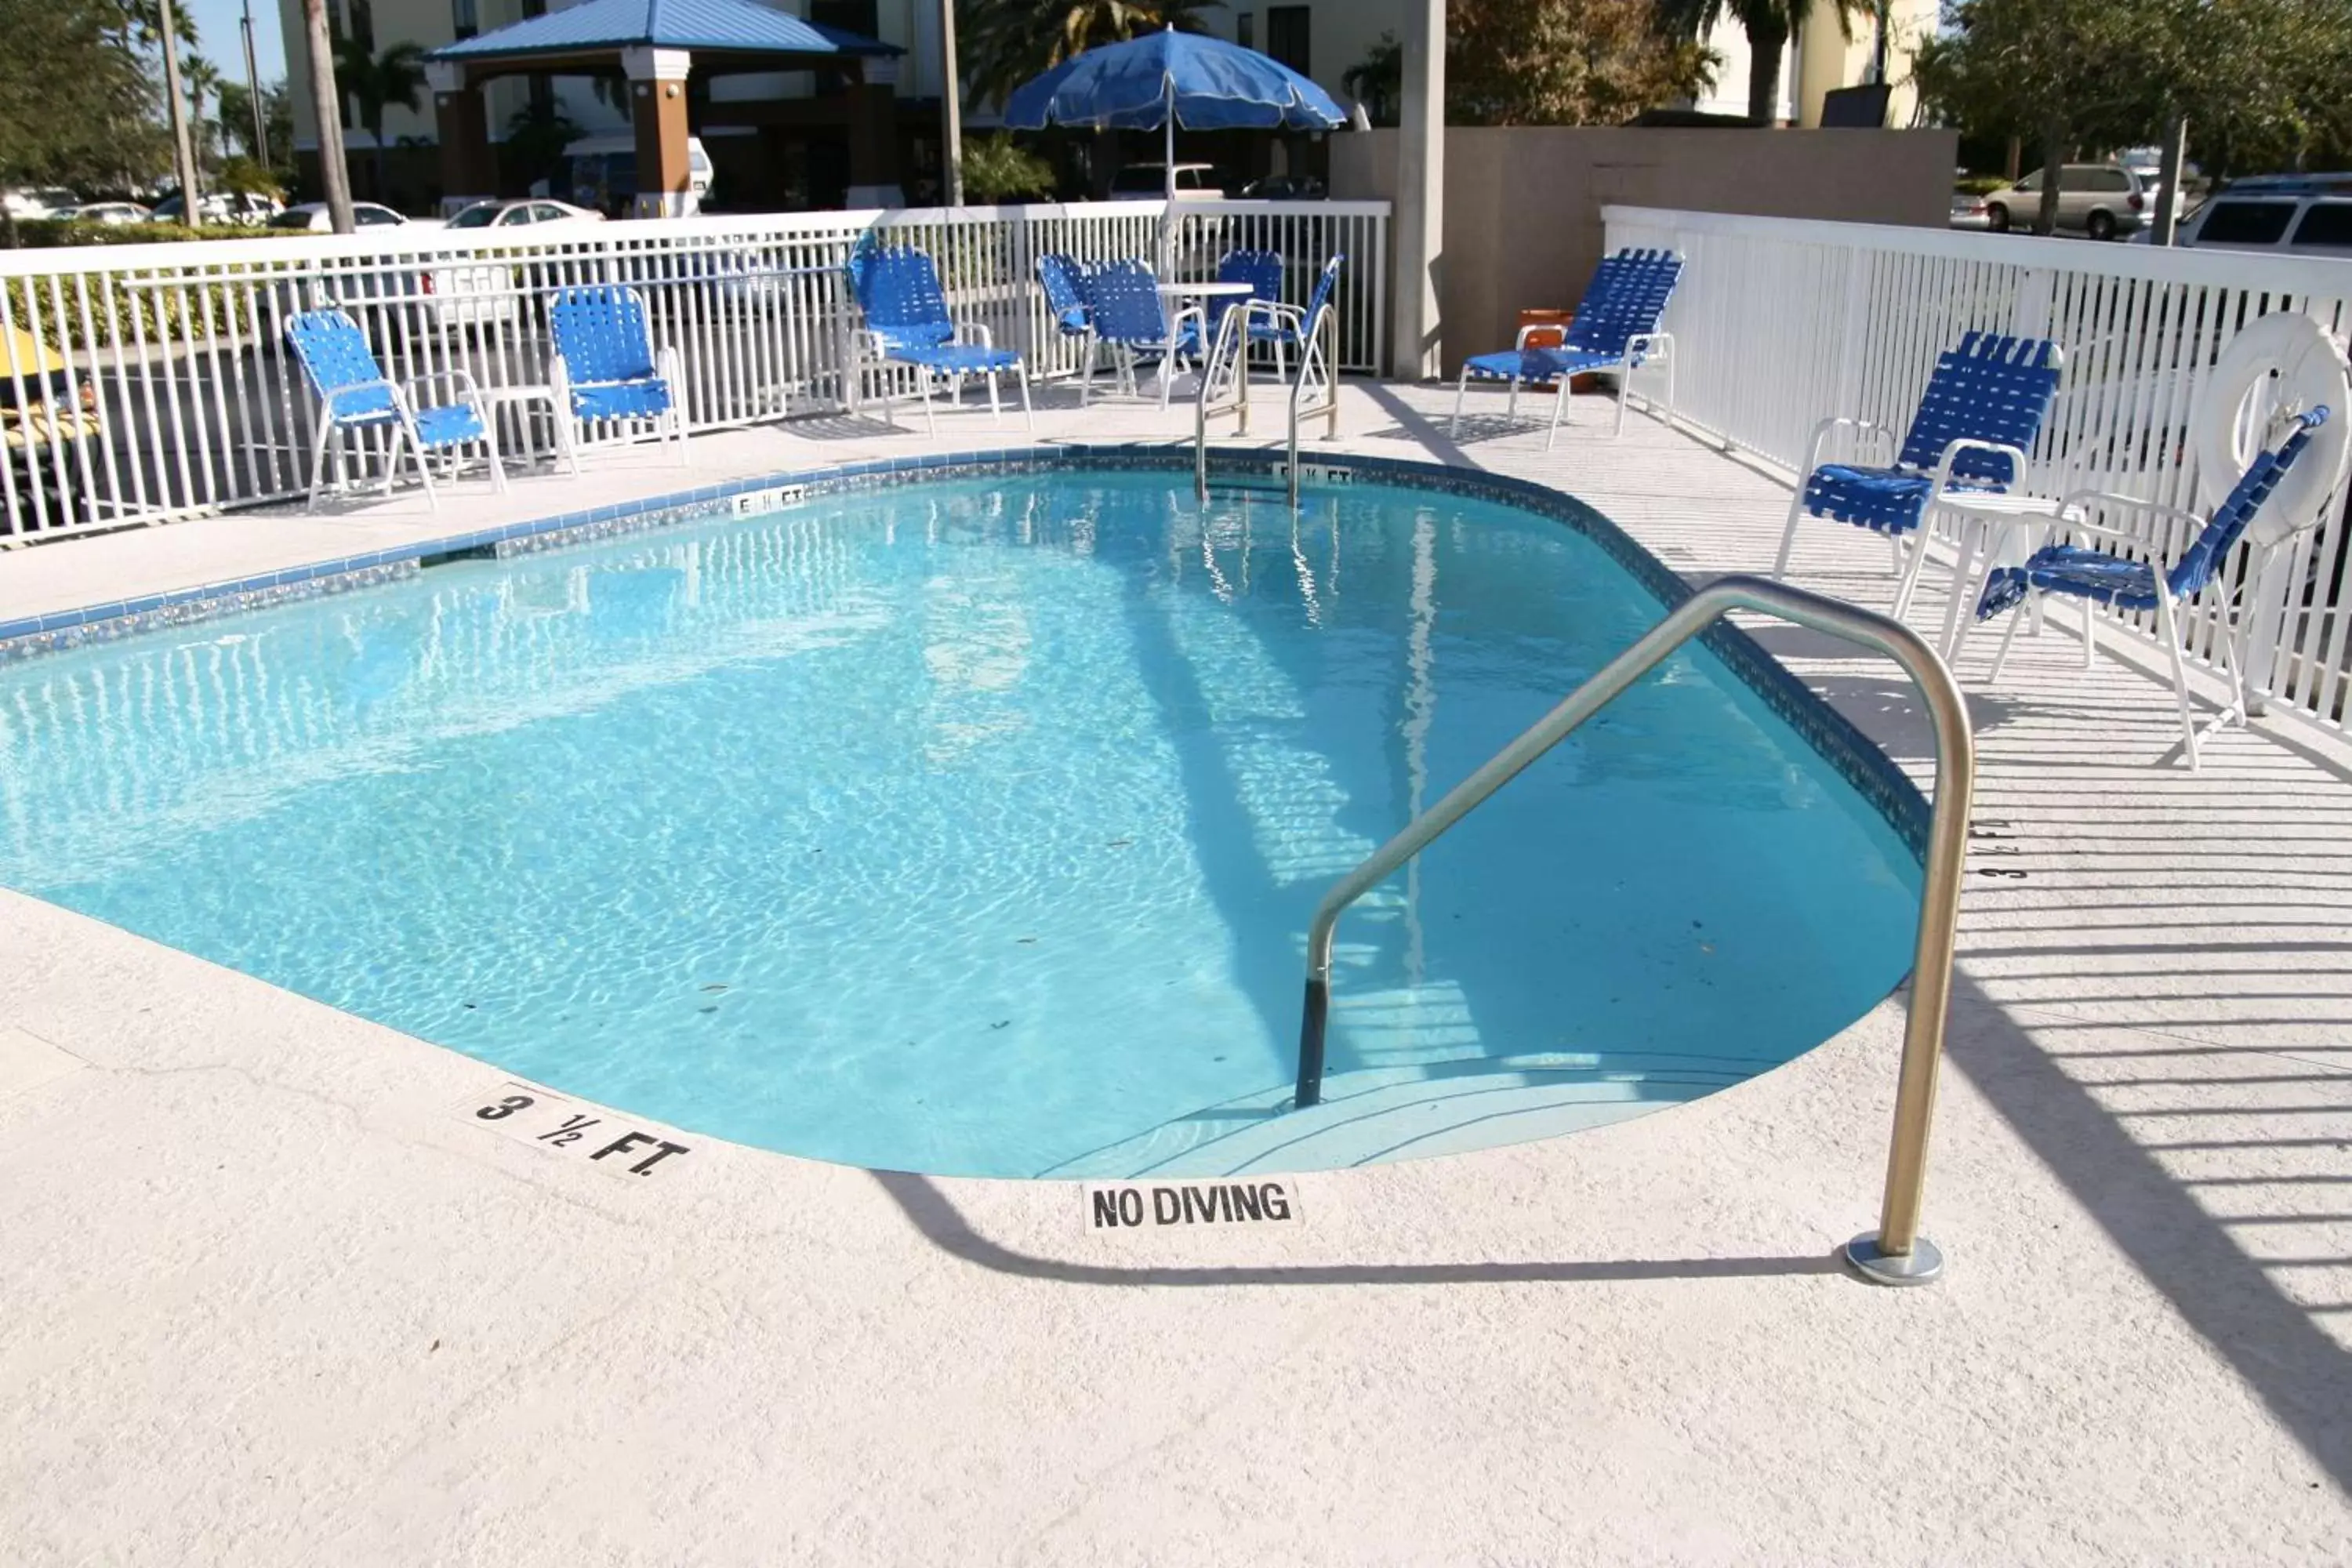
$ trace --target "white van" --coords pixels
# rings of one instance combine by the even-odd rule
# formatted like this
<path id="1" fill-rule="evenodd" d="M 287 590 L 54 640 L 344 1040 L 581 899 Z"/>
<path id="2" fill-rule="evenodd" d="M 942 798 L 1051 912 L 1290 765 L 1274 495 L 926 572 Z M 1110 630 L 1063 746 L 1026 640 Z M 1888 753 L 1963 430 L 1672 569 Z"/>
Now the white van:
<path id="1" fill-rule="evenodd" d="M 631 133 L 586 136 L 570 142 L 549 182 L 551 196 L 614 217 L 631 216 L 637 193 L 635 140 Z M 699 137 L 688 137 L 689 210 L 698 210 L 709 193 L 713 165 Z"/>

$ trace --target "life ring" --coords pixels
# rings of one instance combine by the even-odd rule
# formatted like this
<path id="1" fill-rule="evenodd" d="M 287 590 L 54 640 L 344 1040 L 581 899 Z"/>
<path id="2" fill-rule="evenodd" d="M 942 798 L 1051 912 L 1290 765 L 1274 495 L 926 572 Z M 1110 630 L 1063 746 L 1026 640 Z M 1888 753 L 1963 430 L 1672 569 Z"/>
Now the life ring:
<path id="1" fill-rule="evenodd" d="M 2270 443 L 2271 416 L 2326 405 L 2332 417 L 2312 435 L 2311 445 L 2248 527 L 2244 537 L 2255 545 L 2271 546 L 2318 522 L 2352 456 L 2352 372 L 2342 345 L 2317 321 L 2298 312 L 2277 312 L 2256 319 L 2234 335 L 2203 379 L 2191 405 L 2190 432 L 2205 508 L 2215 509 L 2228 497 L 2258 452 Z"/>

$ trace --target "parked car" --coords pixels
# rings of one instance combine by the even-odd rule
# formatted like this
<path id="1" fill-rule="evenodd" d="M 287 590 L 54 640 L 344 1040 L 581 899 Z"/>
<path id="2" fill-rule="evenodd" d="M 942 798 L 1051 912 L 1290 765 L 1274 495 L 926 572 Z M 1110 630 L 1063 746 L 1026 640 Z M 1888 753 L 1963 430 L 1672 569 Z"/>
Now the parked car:
<path id="1" fill-rule="evenodd" d="M 79 205 L 80 198 L 69 190 L 58 187 L 13 189 L 0 195 L 0 205 L 4 205 L 12 217 L 21 220 L 62 216 L 66 211 Z"/>
<path id="2" fill-rule="evenodd" d="M 1324 182 L 1316 176 L 1302 174 L 1268 175 L 1251 183 L 1243 189 L 1241 195 L 1246 199 L 1279 201 L 1325 200 L 1327 193 Z"/>
<path id="3" fill-rule="evenodd" d="M 604 221 L 603 213 L 544 197 L 485 200 L 468 205 L 451 216 L 445 226 L 451 230 L 466 231 L 491 227 L 507 227 L 567 221 Z"/>
<path id="4" fill-rule="evenodd" d="M 282 205 L 277 198 L 257 192 L 216 192 L 202 195 L 198 201 L 198 223 L 258 226 L 267 223 L 282 210 Z M 186 223 L 185 204 L 181 195 L 176 192 L 158 202 L 152 209 L 152 221 L 170 223 Z"/>
<path id="5" fill-rule="evenodd" d="M 1123 166 L 1113 179 L 1110 193 L 1112 199 L 1146 200 L 1162 197 L 1168 189 L 1168 165 L 1161 163 L 1135 163 Z M 1215 199 L 1224 195 L 1215 165 L 1202 163 L 1180 163 L 1174 165 L 1174 186 L 1178 198 Z"/>
<path id="6" fill-rule="evenodd" d="M 2352 174 L 2260 176 L 2235 181 L 2210 201 L 2177 233 L 2178 245 L 2334 258 L 2352 258 Z"/>
<path id="7" fill-rule="evenodd" d="M 2147 218 L 2157 192 L 2154 182 L 2118 163 L 2063 165 L 2061 178 L 2056 226 L 2060 232 L 2078 232 L 2098 241 L 2137 231 Z M 2040 211 L 2045 170 L 2037 170 L 1984 198 L 1988 227 L 1996 232 L 2032 228 Z"/>
<path id="8" fill-rule="evenodd" d="M 304 203 L 289 207 L 269 220 L 267 226 L 273 231 L 331 233 L 332 224 L 330 210 L 324 203 Z M 386 206 L 370 202 L 356 202 L 352 204 L 355 228 L 402 226 L 408 222 L 404 216 Z"/>
<path id="9" fill-rule="evenodd" d="M 71 222 L 115 226 L 152 222 L 152 215 L 147 207 L 131 202 L 105 202 L 68 208 L 50 216 Z"/>
<path id="10" fill-rule="evenodd" d="M 568 144 L 548 184 L 551 191 L 564 194 L 572 205 L 617 219 L 633 214 L 638 187 L 635 142 L 633 133 L 583 137 Z M 709 197 L 714 168 L 699 137 L 688 138 L 689 189 L 697 207 Z"/>
<path id="11" fill-rule="evenodd" d="M 1990 227 L 1987 205 L 1982 197 L 1965 192 L 1955 192 L 1951 199 L 1949 226 L 1956 229 L 1983 230 Z"/>

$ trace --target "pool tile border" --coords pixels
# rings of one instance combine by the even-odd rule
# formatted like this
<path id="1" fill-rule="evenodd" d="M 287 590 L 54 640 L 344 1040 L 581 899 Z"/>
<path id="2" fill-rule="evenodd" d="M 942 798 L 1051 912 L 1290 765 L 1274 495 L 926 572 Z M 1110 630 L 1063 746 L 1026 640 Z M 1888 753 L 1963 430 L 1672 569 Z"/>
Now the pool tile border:
<path id="1" fill-rule="evenodd" d="M 859 461 L 745 478 L 635 501 L 618 503 L 152 595 L 0 623 L 0 663 L 322 595 L 358 590 L 415 575 L 427 561 L 488 552 L 502 559 L 733 515 L 742 498 L 782 489 L 787 501 L 898 484 L 1076 468 L 1163 471 L 1191 468 L 1192 443 L 1176 441 L 1064 442 Z M 1834 767 L 1882 816 L 1916 857 L 1925 855 L 1930 807 L 1916 784 L 1880 748 L 1737 626 L 1718 619 L 1699 640 Z M 1322 475 L 1361 474 L 1385 482 L 1507 505 L 1563 523 L 1591 538 L 1669 611 L 1692 595 L 1692 585 L 1602 513 L 1566 492 L 1534 480 L 1420 460 L 1356 453 L 1318 452 L 1307 466 Z M 1220 477 L 1282 477 L 1282 461 L 1266 447 L 1212 447 L 1211 471 Z"/>

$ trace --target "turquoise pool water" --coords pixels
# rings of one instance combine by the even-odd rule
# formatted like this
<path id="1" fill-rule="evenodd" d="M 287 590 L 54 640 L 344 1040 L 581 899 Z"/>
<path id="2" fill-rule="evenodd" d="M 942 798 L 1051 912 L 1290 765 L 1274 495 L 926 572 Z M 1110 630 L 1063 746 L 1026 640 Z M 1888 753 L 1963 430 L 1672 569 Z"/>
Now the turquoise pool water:
<path id="1" fill-rule="evenodd" d="M 504 562 L 457 562 L 402 583 L 0 668 L 0 881 L 574 1093 L 696 1131 L 806 1155 L 927 1173 L 1028 1175 L 1313 1167 L 1511 1142 L 1637 1113 L 1737 1082 L 1824 1040 L 1882 997 L 1906 970 L 1918 871 L 1881 816 L 1710 653 L 1681 655 L 1357 909 L 1340 928 L 1327 1106 L 1288 1116 L 1306 918 L 1331 881 L 1658 617 L 1660 607 L 1593 542 L 1558 521 L 1456 496 L 1358 484 L 1311 493 L 1297 525 L 1278 497 L 1220 492 L 1203 511 L 1179 475 L 1066 471 L 836 495 L 770 514 Z"/>

